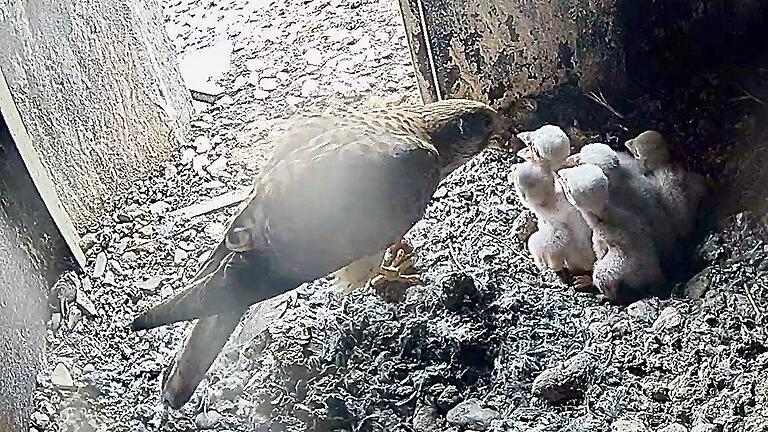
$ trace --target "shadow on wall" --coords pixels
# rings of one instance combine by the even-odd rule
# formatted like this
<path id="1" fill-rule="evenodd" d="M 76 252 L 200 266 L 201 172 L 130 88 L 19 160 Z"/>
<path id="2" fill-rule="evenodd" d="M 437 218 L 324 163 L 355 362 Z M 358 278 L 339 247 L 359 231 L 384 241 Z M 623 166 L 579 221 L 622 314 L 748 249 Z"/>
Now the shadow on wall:
<path id="1" fill-rule="evenodd" d="M 0 427 L 4 431 L 28 431 L 27 420 L 31 411 L 31 401 L 35 383 L 35 378 L 42 359 L 45 335 L 44 325 L 47 313 L 44 298 L 45 283 L 25 251 L 21 246 L 17 232 L 12 228 L 5 211 L 0 207 L 0 307 L 0 357 L 3 363 L 0 369 Z"/>
<path id="2" fill-rule="evenodd" d="M 66 247 L 47 211 L 12 140 L 4 121 L 0 117 L 0 362 L 0 432 L 28 430 L 28 419 L 32 409 L 32 399 L 37 373 L 42 361 L 45 339 L 45 323 L 48 317 L 47 302 L 47 287 L 52 285 L 62 271 L 70 266 Z"/>

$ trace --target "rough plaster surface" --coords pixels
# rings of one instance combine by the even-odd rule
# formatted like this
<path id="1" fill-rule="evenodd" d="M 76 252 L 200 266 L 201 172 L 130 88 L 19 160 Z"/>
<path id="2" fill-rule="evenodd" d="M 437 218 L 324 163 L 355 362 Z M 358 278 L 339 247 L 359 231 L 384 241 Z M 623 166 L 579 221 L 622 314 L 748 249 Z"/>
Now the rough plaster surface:
<path id="1" fill-rule="evenodd" d="M 0 308 L 0 358 L 3 362 L 0 371 L 0 428 L 2 432 L 26 431 L 36 376 L 42 358 L 45 335 L 44 323 L 46 311 L 43 299 L 44 281 L 38 275 L 40 270 L 35 268 L 23 248 L 16 230 L 4 210 L 0 207 Z"/>
<path id="2" fill-rule="evenodd" d="M 609 86 L 621 84 L 624 69 L 617 0 L 564 0 L 537 2 L 521 0 L 485 1 L 453 0 L 402 0 L 404 18 L 417 62 L 420 85 L 433 93 L 432 77 L 424 74 L 430 70 L 426 57 L 425 34 L 435 59 L 435 68 L 440 93 L 445 97 L 467 97 L 478 98 L 497 106 L 504 106 L 521 96 L 535 95 L 549 90 L 569 80 L 574 80 L 583 88 L 594 88 L 598 83 Z M 418 19 L 422 13 L 425 19 L 426 33 Z"/>
<path id="3" fill-rule="evenodd" d="M 130 181 L 143 177 L 169 156 L 186 132 L 191 104 L 162 24 L 162 10 L 155 0 L 136 2 L 116 0 L 104 1 L 77 0 L 73 2 L 0 0 L 0 63 L 33 142 L 56 186 L 56 190 L 79 231 L 83 232 L 105 214 L 111 202 L 129 187 Z"/>

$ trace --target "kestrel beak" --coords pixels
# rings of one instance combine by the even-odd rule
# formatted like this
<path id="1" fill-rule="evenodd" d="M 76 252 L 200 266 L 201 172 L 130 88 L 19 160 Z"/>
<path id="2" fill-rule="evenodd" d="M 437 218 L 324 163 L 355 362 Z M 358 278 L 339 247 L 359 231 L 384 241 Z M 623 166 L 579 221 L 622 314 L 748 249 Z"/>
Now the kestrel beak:
<path id="1" fill-rule="evenodd" d="M 494 129 L 496 132 L 489 137 L 489 142 L 488 146 L 508 152 L 514 152 L 525 146 L 524 143 L 516 137 L 512 129 L 511 121 L 503 117 L 497 117 L 495 121 Z"/>
<path id="2" fill-rule="evenodd" d="M 576 205 L 568 185 L 565 179 L 561 176 L 560 176 L 558 172 L 553 172 L 555 180 L 560 187 L 564 194 L 567 200 L 573 205 Z"/>
<path id="3" fill-rule="evenodd" d="M 494 148 L 508 152 L 514 152 L 520 149 L 524 144 L 517 138 L 513 135 L 502 133 L 490 137 L 488 146 Z"/>

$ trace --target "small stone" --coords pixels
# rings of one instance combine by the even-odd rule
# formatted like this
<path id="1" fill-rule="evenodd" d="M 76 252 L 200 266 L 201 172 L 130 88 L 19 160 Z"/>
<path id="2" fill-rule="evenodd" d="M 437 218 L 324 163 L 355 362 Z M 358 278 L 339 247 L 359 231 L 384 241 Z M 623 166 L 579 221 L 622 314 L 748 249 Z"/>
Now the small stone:
<path id="1" fill-rule="evenodd" d="M 96 256 L 96 261 L 94 266 L 93 275 L 94 278 L 98 278 L 102 277 L 105 271 L 107 264 L 107 256 L 105 252 L 101 252 Z"/>
<path id="2" fill-rule="evenodd" d="M 234 103 L 234 99 L 230 96 L 226 95 L 217 100 L 216 104 L 219 106 L 228 106 Z"/>
<path id="3" fill-rule="evenodd" d="M 115 278 L 115 274 L 111 271 L 107 271 L 104 276 L 103 283 L 107 285 L 111 285 L 114 286 L 116 281 Z"/>
<path id="4" fill-rule="evenodd" d="M 135 407 L 134 413 L 134 417 L 146 423 L 153 418 L 155 414 L 155 410 L 151 405 L 147 404 L 140 404 Z"/>
<path id="5" fill-rule="evenodd" d="M 651 323 L 657 319 L 658 314 L 657 307 L 653 303 L 656 299 L 646 299 L 630 304 L 626 309 L 627 314 L 635 320 L 640 322 Z"/>
<path id="6" fill-rule="evenodd" d="M 183 264 L 188 258 L 188 252 L 182 249 L 177 248 L 174 253 L 174 263 L 179 264 Z"/>
<path id="7" fill-rule="evenodd" d="M 118 211 L 115 217 L 118 222 L 123 223 L 131 222 L 133 219 L 131 215 L 123 211 Z"/>
<path id="8" fill-rule="evenodd" d="M 63 363 L 59 363 L 54 369 L 51 376 L 51 383 L 55 386 L 62 389 L 71 389 L 75 388 L 73 379 L 69 370 Z"/>
<path id="9" fill-rule="evenodd" d="M 534 381 L 531 390 L 533 394 L 553 403 L 557 403 L 562 402 L 580 397 L 584 390 L 587 384 L 589 375 L 592 370 L 592 366 L 595 362 L 595 357 L 592 353 L 582 352 L 573 357 L 550 368 L 542 372 Z"/>
<path id="10" fill-rule="evenodd" d="M 208 152 L 212 150 L 213 148 L 211 141 L 206 137 L 200 136 L 195 139 L 194 143 L 196 152 L 196 153 L 200 154 Z"/>
<path id="11" fill-rule="evenodd" d="M 251 71 L 260 71 L 265 69 L 269 66 L 268 65 L 265 61 L 259 58 L 253 58 L 255 59 L 251 59 L 246 62 L 246 68 L 247 68 Z"/>
<path id="12" fill-rule="evenodd" d="M 77 290 L 76 302 L 86 314 L 88 316 L 92 317 L 98 315 L 98 311 L 94 304 L 88 297 L 85 292 L 81 290 Z"/>
<path id="13" fill-rule="evenodd" d="M 161 200 L 153 203 L 149 205 L 149 209 L 152 214 L 160 215 L 165 213 L 169 210 L 171 206 L 166 202 Z"/>
<path id="14" fill-rule="evenodd" d="M 181 163 L 185 165 L 191 164 L 196 155 L 196 151 L 193 149 L 189 148 L 185 148 L 182 153 L 181 159 Z"/>
<path id="15" fill-rule="evenodd" d="M 160 295 L 162 298 L 166 298 L 173 294 L 173 289 L 171 285 L 163 285 L 160 291 Z"/>
<path id="16" fill-rule="evenodd" d="M 68 272 L 64 275 L 56 282 L 55 287 L 58 291 L 58 296 L 60 300 L 64 303 L 71 302 L 75 300 L 77 293 L 78 286 L 80 285 L 79 280 L 74 274 Z"/>
<path id="17" fill-rule="evenodd" d="M 204 168 L 210 164 L 208 157 L 204 153 L 199 155 L 195 156 L 192 162 L 193 167 L 194 171 L 201 175 L 205 174 Z"/>
<path id="18" fill-rule="evenodd" d="M 482 261 L 487 261 L 498 255 L 499 251 L 494 247 L 483 247 L 478 254 L 479 259 Z"/>
<path id="19" fill-rule="evenodd" d="M 54 332 L 58 331 L 61 325 L 61 313 L 56 312 L 58 313 L 53 313 L 51 316 L 50 325 L 50 329 Z"/>
<path id="20" fill-rule="evenodd" d="M 119 261 L 110 261 L 109 263 L 111 268 L 112 268 L 117 275 L 121 275 L 122 276 L 126 275 L 126 271 L 123 268 Z"/>
<path id="21" fill-rule="evenodd" d="M 194 251 L 196 248 L 195 244 L 191 242 L 183 241 L 179 241 L 178 245 L 179 248 L 185 251 Z"/>
<path id="22" fill-rule="evenodd" d="M 74 328 L 81 319 L 82 318 L 82 314 L 79 308 L 74 308 L 72 309 L 71 309 L 67 318 L 67 325 L 69 329 L 74 329 Z"/>
<path id="23" fill-rule="evenodd" d="M 303 57 L 305 61 L 309 64 L 315 66 L 320 66 L 323 62 L 323 56 L 320 50 L 315 48 L 311 48 L 305 52 Z"/>
<path id="24" fill-rule="evenodd" d="M 243 87 L 248 81 L 244 76 L 240 75 L 235 78 L 235 79 L 233 83 L 233 87 L 236 91 L 237 90 Z"/>
<path id="25" fill-rule="evenodd" d="M 638 420 L 633 420 L 622 419 L 614 421 L 611 425 L 611 432 L 648 432 L 649 430 L 644 423 Z"/>
<path id="26" fill-rule="evenodd" d="M 594 415 L 590 414 L 585 415 L 581 416 L 574 419 L 569 423 L 567 427 L 561 429 L 562 431 L 581 432 L 589 432 L 604 431 L 606 425 L 601 421 L 597 419 Z"/>
<path id="27" fill-rule="evenodd" d="M 261 89 L 255 89 L 252 94 L 252 97 L 256 100 L 266 100 L 270 95 L 270 93 Z"/>
<path id="28" fill-rule="evenodd" d="M 164 177 L 166 180 L 170 180 L 174 178 L 178 175 L 178 169 L 173 165 L 169 164 L 165 166 L 164 171 Z"/>
<path id="29" fill-rule="evenodd" d="M 84 252 L 88 252 L 97 242 L 97 235 L 94 233 L 87 233 L 81 237 L 80 242 L 80 246 Z"/>
<path id="30" fill-rule="evenodd" d="M 41 412 L 36 411 L 31 415 L 31 420 L 34 425 L 42 430 L 46 429 L 50 422 L 50 418 L 45 414 Z"/>
<path id="31" fill-rule="evenodd" d="M 449 423 L 460 426 L 463 426 L 471 430 L 484 430 L 490 426 L 490 422 L 498 417 L 499 413 L 491 409 L 483 408 L 480 400 L 473 398 L 460 403 L 448 412 L 446 418 Z"/>
<path id="32" fill-rule="evenodd" d="M 217 222 L 213 222 L 209 224 L 204 228 L 204 233 L 209 237 L 213 239 L 217 239 L 221 237 L 224 232 L 226 228 L 222 223 Z"/>
<path id="33" fill-rule="evenodd" d="M 448 411 L 452 408 L 459 402 L 460 402 L 461 396 L 458 388 L 452 385 L 449 385 L 442 390 L 436 399 L 436 403 L 439 408 L 444 411 Z"/>
<path id="34" fill-rule="evenodd" d="M 136 253 L 132 251 L 129 251 L 124 253 L 121 257 L 121 261 L 122 261 L 128 264 L 131 264 L 137 261 L 138 257 Z"/>
<path id="35" fill-rule="evenodd" d="M 228 161 L 228 157 L 221 156 L 212 163 L 207 168 L 209 173 L 214 176 L 223 176 L 228 174 L 226 170 Z"/>
<path id="36" fill-rule="evenodd" d="M 195 425 L 200 429 L 207 430 L 214 429 L 218 425 L 222 418 L 221 414 L 216 411 L 210 411 L 199 413 L 195 418 Z"/>
<path id="37" fill-rule="evenodd" d="M 410 430 L 421 432 L 440 432 L 444 429 L 438 426 L 438 419 L 434 409 L 430 406 L 420 400 L 417 400 L 415 409 L 412 418 L 412 429 Z"/>
<path id="38" fill-rule="evenodd" d="M 301 92 L 301 96 L 306 98 L 311 96 L 315 94 L 319 88 L 319 84 L 316 80 L 312 79 L 307 79 L 302 83 Z"/>
<path id="39" fill-rule="evenodd" d="M 262 90 L 267 91 L 273 91 L 279 87 L 279 81 L 275 78 L 270 77 L 268 78 L 263 78 L 259 80 L 259 86 Z"/>
<path id="40" fill-rule="evenodd" d="M 681 327 L 683 323 L 683 318 L 676 308 L 669 306 L 662 310 L 652 327 L 652 331 L 657 333 L 676 329 Z"/>
<path id="41" fill-rule="evenodd" d="M 702 423 L 695 426 L 693 426 L 690 432 L 717 432 L 720 430 L 716 425 L 708 423 Z"/>
<path id="42" fill-rule="evenodd" d="M 702 299 L 709 289 L 711 284 L 711 277 L 712 269 L 708 267 L 703 270 L 691 278 L 686 284 L 684 291 L 685 293 L 685 297 L 692 299 Z"/>
<path id="43" fill-rule="evenodd" d="M 221 391 L 222 397 L 227 400 L 235 400 L 239 397 L 243 390 L 244 386 L 242 379 L 236 376 L 231 376 L 224 379 L 219 382 L 218 386 Z"/>
<path id="44" fill-rule="evenodd" d="M 89 363 L 83 369 L 83 373 L 86 374 L 90 374 L 92 373 L 96 370 L 94 365 Z"/>

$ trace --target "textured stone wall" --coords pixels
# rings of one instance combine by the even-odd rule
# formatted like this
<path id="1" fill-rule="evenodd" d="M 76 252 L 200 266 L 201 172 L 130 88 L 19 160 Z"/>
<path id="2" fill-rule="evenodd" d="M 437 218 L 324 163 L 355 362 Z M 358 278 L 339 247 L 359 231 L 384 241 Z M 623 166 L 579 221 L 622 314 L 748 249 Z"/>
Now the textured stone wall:
<path id="1" fill-rule="evenodd" d="M 503 107 L 521 96 L 529 96 L 548 91 L 565 82 L 573 82 L 585 88 L 593 88 L 599 83 L 606 87 L 620 86 L 624 77 L 624 59 L 621 41 L 617 0 L 563 0 L 543 1 L 521 0 L 480 1 L 464 0 L 401 0 L 401 6 L 418 72 L 422 92 L 427 101 L 435 99 L 436 90 L 444 97 L 468 97 L 482 100 Z M 435 63 L 431 65 L 428 56 L 430 50 Z"/>
<path id="2" fill-rule="evenodd" d="M 187 128 L 191 105 L 163 26 L 162 9 L 155 0 L 134 2 L 126 0 L 79 0 L 63 2 L 51 0 L 28 1 L 0 0 L 0 64 L 33 142 L 56 187 L 56 191 L 80 233 L 107 213 L 111 202 L 125 190 L 129 182 L 157 169 L 158 163 L 168 158 Z"/>

